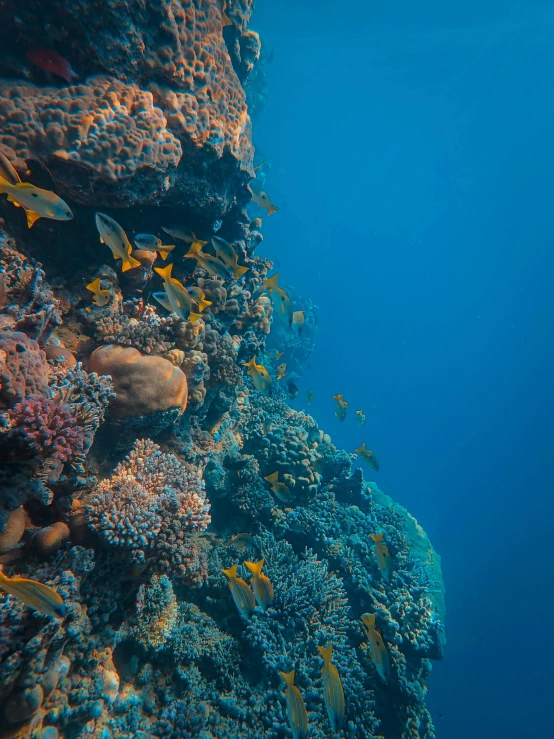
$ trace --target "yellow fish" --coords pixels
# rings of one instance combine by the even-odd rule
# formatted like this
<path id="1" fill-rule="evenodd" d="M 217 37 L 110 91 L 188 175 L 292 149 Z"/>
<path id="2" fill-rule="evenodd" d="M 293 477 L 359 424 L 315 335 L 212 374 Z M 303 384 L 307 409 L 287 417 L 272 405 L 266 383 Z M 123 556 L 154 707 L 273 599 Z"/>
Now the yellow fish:
<path id="1" fill-rule="evenodd" d="M 305 316 L 303 310 L 299 310 L 292 313 L 292 327 L 300 334 L 305 324 Z"/>
<path id="2" fill-rule="evenodd" d="M 379 631 L 375 627 L 375 614 L 365 613 L 361 617 L 364 626 L 367 638 L 367 643 L 370 653 L 371 658 L 375 665 L 377 672 L 382 680 L 387 683 L 390 677 L 390 659 L 385 644 Z"/>
<path id="3" fill-rule="evenodd" d="M 254 539 L 250 534 L 246 533 L 240 533 L 233 536 L 225 543 L 224 547 L 233 546 L 241 551 L 244 551 L 249 548 L 256 548 L 257 546 Z"/>
<path id="4" fill-rule="evenodd" d="M 270 277 L 263 279 L 263 283 L 265 287 L 271 294 L 273 290 L 277 290 L 278 286 L 279 273 L 276 273 Z"/>
<path id="5" fill-rule="evenodd" d="M 23 207 L 26 213 L 28 227 L 31 228 L 40 217 L 56 220 L 64 221 L 73 219 L 73 214 L 67 203 L 52 191 L 44 190 L 26 182 L 18 182 L 14 184 L 0 175 L 0 194 L 7 194 L 10 202 L 19 207 Z"/>
<path id="6" fill-rule="evenodd" d="M 292 733 L 294 739 L 306 739 L 308 735 L 308 714 L 301 694 L 299 690 L 294 684 L 295 670 L 292 670 L 288 673 L 280 672 L 287 686 L 285 695 L 286 699 L 288 720 Z"/>
<path id="7" fill-rule="evenodd" d="M 10 578 L 3 573 L 0 564 L 0 587 L 8 593 L 14 596 L 30 607 L 45 614 L 58 618 L 64 618 L 66 614 L 66 608 L 63 600 L 55 589 L 40 582 L 28 579 L 17 577 Z"/>
<path id="8" fill-rule="evenodd" d="M 383 542 L 383 533 L 378 534 L 370 534 L 370 537 L 375 544 L 375 549 L 380 569 L 383 575 L 383 578 L 388 582 L 390 582 L 393 571 L 393 562 L 388 547 Z"/>
<path id="9" fill-rule="evenodd" d="M 102 289 L 100 285 L 100 278 L 98 277 L 90 283 L 86 285 L 86 289 L 94 294 L 93 301 L 95 304 L 101 307 L 105 306 L 108 302 L 111 294 L 111 290 L 107 289 Z"/>
<path id="10" fill-rule="evenodd" d="M 348 402 L 343 399 L 343 394 L 338 394 L 333 396 L 337 403 L 335 411 L 335 415 L 340 422 L 344 421 L 346 417 L 348 406 Z"/>
<path id="11" fill-rule="evenodd" d="M 290 503 L 296 499 L 294 495 L 286 485 L 278 480 L 278 471 L 276 471 L 265 477 L 263 479 L 270 483 L 272 491 L 278 499 L 285 503 Z"/>
<path id="12" fill-rule="evenodd" d="M 206 308 L 213 304 L 212 302 L 207 300 L 204 291 L 198 286 L 194 286 L 188 289 L 189 294 L 193 301 L 197 305 L 199 313 L 203 312 Z"/>
<path id="13" fill-rule="evenodd" d="M 277 380 L 280 380 L 286 376 L 287 365 L 283 362 L 277 366 Z"/>
<path id="14" fill-rule="evenodd" d="M 201 317 L 199 313 L 192 312 L 192 299 L 185 287 L 180 281 L 171 276 L 173 264 L 170 264 L 163 268 L 155 268 L 155 270 L 164 280 L 164 293 L 153 293 L 153 297 L 164 307 L 169 311 L 177 314 L 181 319 L 190 321 L 192 325 Z"/>
<path id="15" fill-rule="evenodd" d="M 154 252 L 159 252 L 165 262 L 169 254 L 169 253 L 175 249 L 175 245 L 164 245 L 159 238 L 152 234 L 139 234 L 134 237 L 134 242 L 138 249 L 141 249 Z"/>
<path id="16" fill-rule="evenodd" d="M 284 289 L 277 287 L 276 289 L 270 292 L 271 298 L 277 315 L 289 326 L 291 326 L 293 318 L 292 304 L 287 294 Z"/>
<path id="17" fill-rule="evenodd" d="M 200 248 L 208 243 L 206 241 L 198 240 L 194 233 L 187 230 L 178 226 L 174 227 L 162 227 L 162 230 L 172 237 L 186 242 L 192 244 L 198 244 Z"/>
<path id="18" fill-rule="evenodd" d="M 319 646 L 318 649 L 324 662 L 322 674 L 324 693 L 324 698 L 332 731 L 337 732 L 341 727 L 344 721 L 345 713 L 345 700 L 344 693 L 340 676 L 336 667 L 331 661 L 332 657 L 332 645 L 325 647 Z"/>
<path id="19" fill-rule="evenodd" d="M 276 350 L 269 350 L 271 351 L 267 351 L 267 356 L 272 360 L 276 361 L 280 359 L 283 356 L 284 352 Z"/>
<path id="20" fill-rule="evenodd" d="M 104 214 L 97 212 L 95 217 L 96 225 L 100 235 L 100 240 L 110 248 L 115 259 L 122 259 L 122 271 L 124 272 L 130 269 L 141 266 L 140 262 L 131 256 L 132 247 L 124 230 L 114 219 Z"/>
<path id="21" fill-rule="evenodd" d="M 359 454 L 364 462 L 366 462 L 373 470 L 378 471 L 379 469 L 379 463 L 373 452 L 371 450 L 367 450 L 365 442 L 358 448 L 355 448 L 355 452 Z"/>
<path id="22" fill-rule="evenodd" d="M 237 576 L 237 564 L 233 564 L 231 568 L 222 570 L 229 580 L 228 583 L 235 603 L 242 616 L 248 619 L 252 614 L 255 608 L 256 603 L 254 594 L 245 581 L 241 578 Z"/>
<path id="23" fill-rule="evenodd" d="M 272 583 L 266 575 L 262 571 L 264 560 L 263 558 L 256 563 L 245 561 L 244 563 L 253 575 L 251 582 L 257 604 L 265 611 L 274 599 L 274 591 Z"/>
<path id="24" fill-rule="evenodd" d="M 199 265 L 208 272 L 210 276 L 214 277 L 215 276 L 228 280 L 233 280 L 233 274 L 221 260 L 216 257 L 201 251 L 200 241 L 194 241 L 191 245 L 190 250 L 183 256 L 186 258 L 191 258 L 196 259 Z"/>
<path id="25" fill-rule="evenodd" d="M 259 206 L 267 211 L 267 215 L 269 216 L 278 211 L 280 209 L 272 204 L 271 203 L 270 198 L 266 192 L 262 190 L 255 192 L 251 189 L 252 196 L 252 200 Z"/>
<path id="26" fill-rule="evenodd" d="M 256 364 L 256 358 L 255 356 L 248 362 L 242 365 L 248 368 L 248 372 L 253 381 L 255 388 L 260 391 L 269 394 L 271 390 L 272 382 L 271 378 L 265 367 L 261 364 Z"/>
<path id="27" fill-rule="evenodd" d="M 357 411 L 356 409 L 357 425 L 360 426 L 360 427 L 364 425 L 366 421 L 366 417 L 362 410 L 358 409 Z"/>
<path id="28" fill-rule="evenodd" d="M 238 280 L 241 276 L 247 272 L 249 268 L 238 264 L 238 257 L 232 246 L 224 239 L 220 237 L 214 236 L 212 238 L 212 244 L 218 258 L 222 260 L 228 269 L 233 271 L 235 280 Z"/>
<path id="29" fill-rule="evenodd" d="M 308 407 L 310 406 L 315 396 L 315 392 L 312 390 L 311 390 L 306 393 L 306 400 Z"/>
<path id="30" fill-rule="evenodd" d="M 226 13 L 227 5 L 227 0 L 218 0 L 219 8 L 220 6 L 221 14 L 222 26 L 224 27 L 233 25 L 233 23 Z"/>

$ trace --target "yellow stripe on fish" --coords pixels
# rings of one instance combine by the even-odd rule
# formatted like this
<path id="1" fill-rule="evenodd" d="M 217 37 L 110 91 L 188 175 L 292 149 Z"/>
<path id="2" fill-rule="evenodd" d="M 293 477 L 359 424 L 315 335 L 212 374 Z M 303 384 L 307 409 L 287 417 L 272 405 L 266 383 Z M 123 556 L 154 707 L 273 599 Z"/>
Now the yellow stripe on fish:
<path id="1" fill-rule="evenodd" d="M 318 648 L 324 662 L 322 674 L 324 693 L 324 698 L 332 731 L 335 732 L 339 730 L 344 722 L 345 712 L 345 700 L 344 693 L 340 676 L 336 667 L 331 661 L 332 657 L 332 645 L 325 647 L 319 646 Z"/>
<path id="2" fill-rule="evenodd" d="M 126 233 L 119 223 L 112 218 L 98 211 L 95 216 L 95 221 L 100 237 L 101 242 L 106 244 L 110 248 L 115 259 L 122 259 L 122 271 L 124 272 L 130 269 L 141 266 L 140 262 L 131 256 L 132 248 Z"/>
<path id="3" fill-rule="evenodd" d="M 273 601 L 274 595 L 273 585 L 269 579 L 262 571 L 264 560 L 263 558 L 256 563 L 247 561 L 243 562 L 247 568 L 253 575 L 251 582 L 255 597 L 259 606 L 265 611 Z"/>
<path id="4" fill-rule="evenodd" d="M 256 603 L 254 594 L 246 582 L 241 578 L 237 576 L 237 564 L 233 564 L 231 568 L 222 570 L 224 574 L 228 577 L 228 582 L 234 602 L 242 616 L 248 619 L 252 614 L 255 608 Z"/>
<path id="5" fill-rule="evenodd" d="M 383 542 L 383 533 L 378 534 L 370 534 L 370 537 L 375 544 L 375 550 L 379 566 L 384 579 L 388 582 L 390 582 L 393 571 L 393 562 L 388 547 Z"/>
<path id="6" fill-rule="evenodd" d="M 248 362 L 242 365 L 248 368 L 248 372 L 253 381 L 254 385 L 256 389 L 267 394 L 271 393 L 272 380 L 266 368 L 261 364 L 256 364 L 256 355 Z"/>
<path id="7" fill-rule="evenodd" d="M 18 577 L 11 578 L 4 574 L 0 566 L 0 587 L 7 592 L 20 600 L 28 606 L 42 613 L 58 618 L 64 618 L 66 614 L 66 608 L 63 600 L 55 589 L 40 582 Z"/>
<path id="8" fill-rule="evenodd" d="M 192 299 L 184 285 L 178 280 L 172 277 L 173 264 L 170 264 L 162 268 L 155 267 L 155 271 L 164 279 L 164 293 L 153 293 L 153 297 L 164 307 L 171 312 L 176 313 L 182 320 L 189 321 L 193 324 L 201 317 L 200 314 L 192 311 Z"/>
<path id="9" fill-rule="evenodd" d="M 294 684 L 295 670 L 292 670 L 288 673 L 280 671 L 280 674 L 283 678 L 287 686 L 285 694 L 287 709 L 287 715 L 292 734 L 294 739 L 306 739 L 308 732 L 308 717 L 306 708 L 300 691 Z"/>
<path id="10" fill-rule="evenodd" d="M 371 658 L 376 668 L 378 674 L 384 683 L 388 683 L 390 676 L 390 658 L 385 644 L 379 631 L 375 626 L 376 615 L 367 613 L 360 616 L 364 626 L 367 638 L 367 644 Z"/>

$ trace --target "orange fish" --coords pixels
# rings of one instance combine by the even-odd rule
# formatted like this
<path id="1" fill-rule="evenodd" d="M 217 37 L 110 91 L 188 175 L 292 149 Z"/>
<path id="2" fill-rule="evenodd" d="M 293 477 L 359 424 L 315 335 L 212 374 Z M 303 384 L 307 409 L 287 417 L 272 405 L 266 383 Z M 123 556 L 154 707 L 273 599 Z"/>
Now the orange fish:
<path id="1" fill-rule="evenodd" d="M 379 469 L 379 463 L 373 452 L 370 450 L 367 451 L 365 441 L 361 446 L 355 449 L 355 452 L 359 454 L 364 462 L 366 462 L 373 470 L 378 471 Z"/>

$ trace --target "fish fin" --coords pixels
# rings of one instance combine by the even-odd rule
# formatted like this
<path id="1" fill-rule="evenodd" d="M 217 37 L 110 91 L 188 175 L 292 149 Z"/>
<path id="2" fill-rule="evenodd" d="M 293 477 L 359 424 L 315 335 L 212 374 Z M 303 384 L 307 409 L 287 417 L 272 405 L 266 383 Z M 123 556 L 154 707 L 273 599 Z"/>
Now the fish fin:
<path id="1" fill-rule="evenodd" d="M 237 265 L 239 266 L 234 267 L 234 279 L 237 280 L 249 270 L 249 267 L 243 266 Z"/>
<path id="2" fill-rule="evenodd" d="M 329 663 L 331 661 L 332 657 L 332 645 L 328 645 L 327 647 L 319 646 L 318 647 L 319 653 L 320 651 L 321 656 L 325 663 Z"/>
<path id="3" fill-rule="evenodd" d="M 375 614 L 371 614 L 367 613 L 366 614 L 362 614 L 361 619 L 365 626 L 372 628 L 375 628 Z"/>
<path id="4" fill-rule="evenodd" d="M 269 216 L 278 211 L 280 209 L 278 207 L 270 204 L 268 204 L 267 209 L 268 216 Z"/>
<path id="5" fill-rule="evenodd" d="M 379 534 L 370 534 L 370 538 L 376 543 L 381 543 L 383 538 L 383 534 L 381 533 Z"/>
<path id="6" fill-rule="evenodd" d="M 168 257 L 170 253 L 175 247 L 175 245 L 164 245 L 163 248 L 159 248 L 159 252 L 163 260 L 165 261 Z"/>
<path id="7" fill-rule="evenodd" d="M 191 312 L 189 315 L 188 320 L 193 326 L 202 316 L 198 313 Z"/>
<path id="8" fill-rule="evenodd" d="M 292 687 L 294 686 L 295 671 L 294 669 L 287 673 L 280 671 L 279 672 L 282 677 L 287 685 L 287 686 Z"/>
<path id="9" fill-rule="evenodd" d="M 276 471 L 265 477 L 264 478 L 267 482 L 271 483 L 279 481 L 278 480 L 278 471 Z"/>
<path id="10" fill-rule="evenodd" d="M 260 575 L 264 564 L 264 558 L 255 563 L 253 562 L 245 561 L 244 564 L 253 575 Z"/>
<path id="11" fill-rule="evenodd" d="M 360 453 L 360 454 L 364 452 L 365 450 L 365 443 L 359 447 L 354 450 L 356 453 Z"/>
<path id="12" fill-rule="evenodd" d="M 34 224 L 41 216 L 37 213 L 33 211 L 29 210 L 25 210 L 26 214 L 28 228 L 31 228 Z"/>
<path id="13" fill-rule="evenodd" d="M 165 292 L 156 292 L 152 293 L 152 297 L 165 308 L 169 311 L 173 313 L 173 308 L 170 301 Z"/>
<path id="14" fill-rule="evenodd" d="M 231 26 L 234 24 L 225 12 L 222 12 L 222 26 L 224 27 Z"/>
<path id="15" fill-rule="evenodd" d="M 235 579 L 237 575 L 237 569 L 238 565 L 237 564 L 233 564 L 230 568 L 227 569 L 223 569 L 222 572 L 230 579 Z"/>
<path id="16" fill-rule="evenodd" d="M 266 288 L 270 290 L 277 289 L 278 285 L 278 283 L 279 273 L 275 273 L 273 276 L 264 279 L 263 282 Z"/>
<path id="17" fill-rule="evenodd" d="M 98 277 L 90 283 L 86 285 L 86 289 L 92 292 L 94 292 L 99 289 L 100 289 L 100 278 Z"/>
<path id="18" fill-rule="evenodd" d="M 207 301 L 209 300 L 201 299 L 198 304 L 199 310 L 201 312 L 211 305 L 212 305 L 212 301 Z"/>
<path id="19" fill-rule="evenodd" d="M 142 266 L 141 262 L 130 256 L 128 256 L 122 260 L 122 271 L 124 272 L 134 268 Z"/>
<path id="20" fill-rule="evenodd" d="M 0 177 L 0 193 L 2 193 L 6 192 L 5 187 L 7 185 L 9 186 L 11 183 L 5 178 L 1 176 Z"/>
<path id="21" fill-rule="evenodd" d="M 167 265 L 166 266 L 161 268 L 159 267 L 155 267 L 154 270 L 157 273 L 165 280 L 169 280 L 171 277 L 172 270 L 173 266 L 172 262 L 171 264 Z"/>

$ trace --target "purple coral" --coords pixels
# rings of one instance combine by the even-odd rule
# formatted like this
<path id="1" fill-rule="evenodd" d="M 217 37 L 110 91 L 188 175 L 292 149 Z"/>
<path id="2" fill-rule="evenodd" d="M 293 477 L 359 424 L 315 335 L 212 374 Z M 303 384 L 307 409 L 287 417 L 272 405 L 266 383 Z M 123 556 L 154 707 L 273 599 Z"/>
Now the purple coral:
<path id="1" fill-rule="evenodd" d="M 62 462 L 66 462 L 83 450 L 85 437 L 83 429 L 79 424 L 77 419 L 67 406 L 59 404 L 57 400 L 50 398 L 35 398 L 16 404 L 8 413 L 10 425 L 26 442 L 29 447 L 40 457 L 51 457 Z"/>

